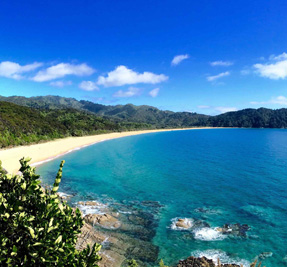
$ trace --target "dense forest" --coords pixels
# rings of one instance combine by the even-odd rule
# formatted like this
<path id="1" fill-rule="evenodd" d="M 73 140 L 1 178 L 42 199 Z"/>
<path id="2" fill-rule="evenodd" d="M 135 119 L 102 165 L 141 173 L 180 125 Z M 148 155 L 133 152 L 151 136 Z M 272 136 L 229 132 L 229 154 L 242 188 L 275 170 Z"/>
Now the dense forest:
<path id="1" fill-rule="evenodd" d="M 12 103 L 4 102 L 0 102 L 0 148 L 11 146 L 21 145 L 71 136 L 79 136 L 88 135 L 111 132 L 141 129 L 148 129 L 152 127 L 144 123 L 122 122 L 116 122 L 112 120 L 108 120 L 90 113 L 69 108 L 63 109 L 47 109 L 39 110 L 32 108 L 20 106 Z"/>
<path id="2" fill-rule="evenodd" d="M 67 98 L 56 96 L 43 96 L 27 98 L 18 96 L 6 97 L 0 97 L 0 101 L 5 101 L 32 108 L 43 110 L 50 110 L 71 108 L 100 116 L 104 118 L 111 119 L 117 121 L 125 121 L 150 124 L 157 128 L 163 128 L 186 127 L 204 125 L 208 116 L 200 114 L 185 112 L 181 112 L 163 111 L 151 106 L 144 105 L 140 106 L 136 106 L 131 104 L 123 105 L 103 105 L 84 100 L 78 101 L 72 98 Z"/>
<path id="3" fill-rule="evenodd" d="M 110 132 L 148 129 L 171 128 L 179 128 L 203 126 L 222 127 L 267 128 L 287 128 L 287 109 L 283 109 L 273 110 L 264 108 L 256 109 L 246 109 L 233 112 L 229 112 L 215 116 L 209 116 L 201 114 L 185 112 L 181 112 L 163 111 L 151 106 L 136 106 L 131 104 L 123 105 L 107 106 L 83 100 L 79 101 L 75 99 L 56 96 L 44 96 L 27 98 L 18 96 L 6 97 L 0 96 L 0 147 L 14 146 L 26 144 L 70 136 L 79 136 L 96 134 Z"/>

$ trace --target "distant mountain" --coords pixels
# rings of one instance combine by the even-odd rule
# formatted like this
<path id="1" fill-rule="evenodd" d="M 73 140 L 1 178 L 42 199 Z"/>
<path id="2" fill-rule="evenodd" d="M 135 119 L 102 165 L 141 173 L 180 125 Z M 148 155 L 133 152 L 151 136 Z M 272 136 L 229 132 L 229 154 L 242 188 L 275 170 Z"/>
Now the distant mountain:
<path id="1" fill-rule="evenodd" d="M 38 109 L 59 109 L 70 108 L 89 112 L 107 118 L 112 119 L 115 121 L 125 121 L 150 124 L 157 128 L 184 127 L 198 126 L 205 124 L 207 119 L 209 116 L 195 113 L 181 112 L 163 111 L 151 106 L 144 105 L 140 106 L 136 106 L 131 104 L 123 105 L 103 105 L 84 100 L 78 101 L 73 98 L 68 98 L 57 96 L 52 96 L 41 96 L 28 98 L 19 96 L 4 97 L 0 95 L 0 100 Z"/>
<path id="2" fill-rule="evenodd" d="M 206 124 L 210 126 L 221 127 L 232 127 L 255 128 L 287 128 L 287 109 L 285 108 L 275 110 L 264 108 L 260 108 L 258 109 L 246 109 L 238 111 L 233 112 L 229 112 L 219 115 L 211 117 L 210 116 Z"/>
<path id="3" fill-rule="evenodd" d="M 4 97 L 0 96 L 0 101 L 5 101 L 28 107 L 31 107 L 40 110 L 72 109 L 99 116 L 114 123 L 138 123 L 147 125 L 154 128 L 170 128 L 189 127 L 202 126 L 225 127 L 265 128 L 287 128 L 287 109 L 283 109 L 273 110 L 264 108 L 254 109 L 246 109 L 233 112 L 229 112 L 215 116 L 210 116 L 201 114 L 185 112 L 180 112 L 164 111 L 154 107 L 145 105 L 137 106 L 131 104 L 123 105 L 103 105 L 83 100 L 79 101 L 73 98 L 68 98 L 57 96 L 41 96 L 28 98 L 18 96 Z"/>

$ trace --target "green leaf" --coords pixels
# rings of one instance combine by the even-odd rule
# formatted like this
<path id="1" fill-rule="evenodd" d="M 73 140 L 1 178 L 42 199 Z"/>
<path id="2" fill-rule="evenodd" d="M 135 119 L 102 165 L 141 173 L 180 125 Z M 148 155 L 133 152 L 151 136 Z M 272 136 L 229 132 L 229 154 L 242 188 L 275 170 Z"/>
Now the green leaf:
<path id="1" fill-rule="evenodd" d="M 62 235 L 61 235 L 55 240 L 55 244 L 57 244 L 61 242 L 62 240 Z"/>
<path id="2" fill-rule="evenodd" d="M 35 238 L 35 234 L 34 230 L 30 227 L 28 227 L 28 229 L 30 233 L 30 235 L 33 237 L 31 238 Z"/>

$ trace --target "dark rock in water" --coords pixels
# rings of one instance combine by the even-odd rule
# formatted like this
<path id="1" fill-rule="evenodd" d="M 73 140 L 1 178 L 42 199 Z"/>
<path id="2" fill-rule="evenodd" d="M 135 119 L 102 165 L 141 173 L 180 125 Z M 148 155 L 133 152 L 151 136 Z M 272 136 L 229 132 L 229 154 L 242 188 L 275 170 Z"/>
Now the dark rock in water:
<path id="1" fill-rule="evenodd" d="M 129 216 L 128 217 L 129 221 L 134 224 L 140 225 L 144 227 L 150 228 L 154 228 L 158 225 L 156 225 L 156 221 L 154 217 L 151 213 L 138 211 L 133 214 Z"/>
<path id="2" fill-rule="evenodd" d="M 156 201 L 151 201 L 145 200 L 147 201 L 142 201 L 141 203 L 143 206 L 155 208 L 158 208 L 165 207 L 158 202 Z"/>
<path id="3" fill-rule="evenodd" d="M 179 264 L 178 262 L 177 267 L 211 267 L 215 267 L 217 266 L 212 260 L 208 259 L 205 257 L 198 258 L 192 257 L 190 257 L 184 260 L 179 261 Z M 239 265 L 233 264 L 221 264 L 221 267 L 240 267 Z"/>
<path id="4" fill-rule="evenodd" d="M 217 230 L 223 233 L 223 234 L 236 236 L 243 237 L 247 237 L 247 231 L 251 228 L 246 224 L 242 224 L 236 223 L 238 224 L 226 224 L 222 227 L 218 227 Z"/>
<path id="5" fill-rule="evenodd" d="M 159 248 L 155 246 L 145 244 L 143 247 L 141 244 L 137 244 L 137 246 L 131 247 L 128 248 L 125 255 L 126 257 L 130 257 L 130 255 L 133 255 L 133 257 L 140 260 L 145 262 L 149 262 L 153 263 L 157 261 L 158 254 L 159 252 Z"/>
<path id="6" fill-rule="evenodd" d="M 193 224 L 193 228 L 192 226 L 193 230 L 195 228 L 201 228 L 208 227 L 209 229 L 210 225 L 206 222 L 201 220 L 195 219 Z"/>
<path id="7" fill-rule="evenodd" d="M 272 257 L 273 253 L 271 252 L 262 252 L 259 256 L 258 255 L 259 259 L 263 260 L 269 257 Z"/>
<path id="8" fill-rule="evenodd" d="M 138 225 L 126 224 L 122 224 L 120 228 L 120 232 L 122 232 L 130 236 L 143 240 L 147 241 L 151 241 L 153 237 L 154 237 L 156 233 L 155 229 L 151 228 L 146 228 Z"/>

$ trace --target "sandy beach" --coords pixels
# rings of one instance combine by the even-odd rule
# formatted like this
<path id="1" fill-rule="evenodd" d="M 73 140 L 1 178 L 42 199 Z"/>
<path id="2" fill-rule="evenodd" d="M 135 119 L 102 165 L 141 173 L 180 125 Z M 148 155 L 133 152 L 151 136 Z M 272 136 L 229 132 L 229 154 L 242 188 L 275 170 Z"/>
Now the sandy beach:
<path id="1" fill-rule="evenodd" d="M 114 133 L 103 134 L 90 136 L 76 137 L 71 137 L 60 139 L 55 140 L 44 143 L 22 146 L 6 149 L 0 150 L 0 159 L 2 162 L 2 166 L 10 173 L 16 174 L 19 170 L 20 166 L 19 160 L 23 157 L 31 157 L 31 165 L 34 166 L 38 165 L 46 161 L 53 159 L 58 156 L 68 153 L 86 146 L 94 144 L 99 142 L 123 137 L 157 132 L 168 131 L 188 130 L 205 129 L 209 129 L 212 127 L 200 127 L 198 128 L 170 129 L 150 130 L 135 131 Z"/>

